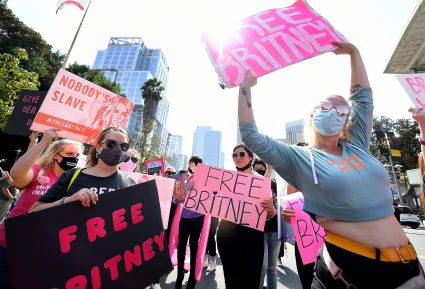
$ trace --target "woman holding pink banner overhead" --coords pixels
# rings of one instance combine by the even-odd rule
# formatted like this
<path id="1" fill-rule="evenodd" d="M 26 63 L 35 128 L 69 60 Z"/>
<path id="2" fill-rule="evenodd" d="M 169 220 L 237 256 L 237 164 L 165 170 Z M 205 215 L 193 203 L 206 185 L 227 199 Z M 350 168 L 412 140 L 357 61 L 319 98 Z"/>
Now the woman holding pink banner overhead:
<path id="1" fill-rule="evenodd" d="M 260 283 L 263 264 L 264 250 L 264 232 L 230 222 L 225 220 L 221 220 L 217 233 L 217 246 L 222 263 L 225 280 L 226 289 L 250 288 L 257 289 L 260 287 Z M 239 144 L 233 148 L 233 160 L 238 171 L 248 174 L 258 174 L 252 170 L 251 165 L 253 158 L 253 154 L 251 150 L 243 144 Z M 273 217 L 276 214 L 271 197 L 270 200 L 264 201 L 263 205 L 267 212 L 267 218 Z"/>
<path id="2" fill-rule="evenodd" d="M 392 197 L 388 174 L 384 167 L 369 151 L 373 114 L 373 101 L 366 71 L 358 49 L 350 43 L 333 42 L 336 48 L 334 54 L 349 54 L 351 62 L 351 106 L 342 96 L 334 95 L 323 98 L 311 112 L 311 123 L 314 139 L 311 147 L 304 147 L 285 145 L 259 133 L 254 120 L 251 98 L 251 88 L 258 81 L 249 73 L 240 86 L 239 93 L 239 120 L 242 139 L 249 148 L 266 162 L 272 165 L 281 176 L 304 194 L 304 205 L 303 210 L 312 215 L 327 232 L 325 244 L 317 257 L 312 288 L 395 288 L 407 282 L 425 282 L 422 270 L 414 249 L 393 214 Z"/>
<path id="3" fill-rule="evenodd" d="M 28 149 L 28 151 L 17 160 L 11 169 L 10 174 L 14 181 L 17 187 L 21 189 L 21 194 L 15 206 L 8 215 L 8 219 L 14 217 L 28 213 L 31 207 L 55 182 L 64 172 L 73 168 L 76 166 L 81 149 L 81 144 L 77 142 L 65 139 L 53 141 L 57 136 L 57 129 L 50 129 L 45 131 L 40 142 Z M 1 222 L 0 227 L 0 289 L 9 288 L 8 283 L 6 259 L 6 241 L 5 224 Z"/>

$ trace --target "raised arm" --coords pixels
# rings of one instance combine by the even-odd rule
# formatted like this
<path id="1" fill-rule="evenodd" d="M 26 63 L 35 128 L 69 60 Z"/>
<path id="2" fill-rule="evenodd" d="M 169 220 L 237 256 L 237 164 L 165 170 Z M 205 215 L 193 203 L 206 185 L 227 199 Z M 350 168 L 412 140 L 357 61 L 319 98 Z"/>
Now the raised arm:
<path id="1" fill-rule="evenodd" d="M 31 148 L 17 160 L 11 169 L 10 174 L 15 183 L 18 188 L 24 188 L 30 183 L 33 178 L 33 172 L 31 168 L 35 163 L 38 158 L 42 153 L 49 145 L 54 138 L 58 137 L 57 133 L 58 129 L 49 129 L 44 132 L 43 137 L 41 141 Z"/>
<path id="2" fill-rule="evenodd" d="M 358 90 L 361 86 L 366 87 L 370 87 L 370 86 L 366 70 L 362 59 L 359 51 L 354 45 L 350 43 L 345 43 L 333 41 L 335 42 L 331 42 L 338 48 L 333 52 L 338 55 L 341 54 L 346 54 L 350 55 L 351 73 L 351 78 L 350 93 L 352 94 Z"/>
<path id="3" fill-rule="evenodd" d="M 239 89 L 238 107 L 238 111 L 239 123 L 242 124 L 247 123 L 254 120 L 251 98 L 251 88 L 256 85 L 257 79 L 252 75 L 251 71 L 248 71 L 247 75 L 244 81 L 240 84 Z"/>

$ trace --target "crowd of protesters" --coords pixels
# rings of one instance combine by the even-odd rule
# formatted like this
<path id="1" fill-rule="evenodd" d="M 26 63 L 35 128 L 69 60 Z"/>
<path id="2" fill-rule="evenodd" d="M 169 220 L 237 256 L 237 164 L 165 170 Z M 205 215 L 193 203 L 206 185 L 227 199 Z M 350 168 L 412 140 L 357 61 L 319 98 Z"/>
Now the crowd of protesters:
<path id="1" fill-rule="evenodd" d="M 413 280 L 422 285 L 424 281 L 423 272 L 415 251 L 394 215 L 393 201 L 387 171 L 369 151 L 373 112 L 373 97 L 364 65 L 358 49 L 353 44 L 334 42 L 336 53 L 350 56 L 351 72 L 350 96 L 349 101 L 338 95 L 325 96 L 311 111 L 310 120 L 313 137 L 309 146 L 282 144 L 258 131 L 254 119 L 251 89 L 258 81 L 250 71 L 239 87 L 238 113 L 241 135 L 244 142 L 234 147 L 232 153 L 235 169 L 240 173 L 271 178 L 273 169 L 288 183 L 288 194 L 299 191 L 304 195 L 304 211 L 326 230 L 325 244 L 318 253 L 316 263 L 302 265 L 299 250 L 295 247 L 298 272 L 303 288 L 400 288 Z M 78 159 L 82 151 L 82 145 L 75 141 L 59 138 L 57 129 L 45 130 L 39 142 L 40 133 L 31 133 L 29 149 L 14 164 L 9 173 L 1 169 L 0 219 L 10 218 L 75 202 L 89 208 L 99 202 L 99 194 L 133 186 L 137 181 L 126 172 L 140 172 L 140 155 L 130 146 L 126 130 L 110 127 L 101 132 L 95 143 L 90 149 L 84 167 L 77 168 Z M 277 289 L 277 266 L 282 244 L 278 231 L 278 219 L 289 222 L 297 214 L 288 208 L 278 211 L 277 202 L 278 194 L 276 180 L 272 179 L 268 196 L 261 203 L 267 215 L 264 232 L 221 219 L 211 218 L 203 267 L 208 272 L 214 272 L 220 257 L 227 289 L 247 288 L 252 289 Z M 202 248 L 199 241 L 207 216 L 181 207 L 184 201 L 172 197 L 167 237 L 174 222 L 178 222 L 177 266 L 176 289 L 182 288 L 186 272 L 188 277 L 185 289 L 196 288 L 196 258 Z M 193 178 L 203 158 L 193 155 L 188 161 L 187 170 L 176 171 L 173 167 L 166 167 L 164 177 L 180 177 L 186 190 L 190 191 L 196 184 Z M 7 240 L 4 222 L 0 222 L 0 289 L 8 289 Z M 412 109 L 412 117 L 419 125 L 422 157 L 425 151 L 425 113 L 423 109 Z M 349 173 L 333 165 L 343 159 L 353 163 L 353 170 Z M 159 279 L 150 286 L 155 289 L 161 288 Z M 190 270 L 184 270 L 187 256 L 190 260 Z M 423 157 L 419 163 L 423 175 Z M 422 188 L 421 199 L 423 206 L 424 198 Z"/>

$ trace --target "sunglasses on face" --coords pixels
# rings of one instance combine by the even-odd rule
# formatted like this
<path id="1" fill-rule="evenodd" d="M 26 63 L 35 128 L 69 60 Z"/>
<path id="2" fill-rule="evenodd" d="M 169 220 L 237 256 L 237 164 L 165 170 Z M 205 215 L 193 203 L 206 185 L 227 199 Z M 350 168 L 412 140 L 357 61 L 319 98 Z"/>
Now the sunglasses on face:
<path id="1" fill-rule="evenodd" d="M 171 175 L 177 173 L 172 171 L 171 171 L 167 171 L 166 170 L 165 175 Z"/>
<path id="2" fill-rule="evenodd" d="M 322 101 L 321 103 L 320 101 L 318 108 L 319 108 L 323 111 L 328 111 L 332 109 L 333 108 L 335 108 L 336 111 L 339 116 L 348 116 L 351 110 L 351 107 L 347 105 L 338 105 L 334 103 L 326 101 Z"/>
<path id="3" fill-rule="evenodd" d="M 138 158 L 133 156 L 132 157 L 128 157 L 126 161 L 127 163 L 130 159 L 133 163 L 137 163 L 138 162 Z"/>
<path id="4" fill-rule="evenodd" d="M 242 151 L 238 153 L 236 153 L 236 152 L 232 154 L 233 159 L 237 158 L 239 156 L 241 158 L 245 157 L 247 155 L 246 152 Z"/>
<path id="5" fill-rule="evenodd" d="M 120 143 L 120 144 L 116 141 L 111 139 L 107 139 L 102 141 L 98 144 L 102 144 L 105 143 L 107 148 L 110 149 L 116 148 L 119 144 L 121 150 L 125 152 L 128 151 L 129 147 L 129 144 L 127 143 Z M 136 159 L 137 161 L 137 158 Z"/>

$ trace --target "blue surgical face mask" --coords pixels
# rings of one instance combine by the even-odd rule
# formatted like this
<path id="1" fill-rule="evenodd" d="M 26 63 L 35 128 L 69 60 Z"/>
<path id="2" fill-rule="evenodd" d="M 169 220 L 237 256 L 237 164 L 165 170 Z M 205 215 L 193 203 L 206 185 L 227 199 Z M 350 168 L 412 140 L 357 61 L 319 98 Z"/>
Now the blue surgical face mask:
<path id="1" fill-rule="evenodd" d="M 313 117 L 313 124 L 315 129 L 322 135 L 327 136 L 331 136 L 340 134 L 344 127 L 345 123 L 347 119 L 347 116 L 341 116 L 337 114 L 335 108 L 325 111 L 318 109 L 315 113 Z"/>

